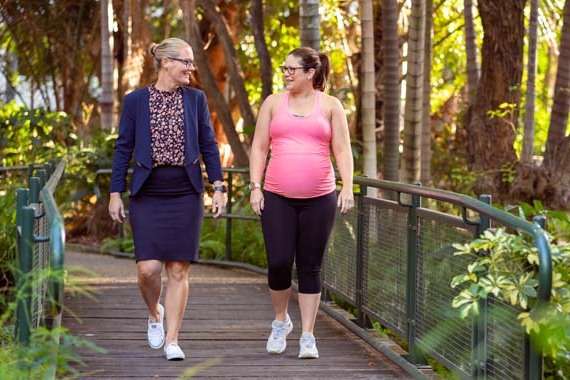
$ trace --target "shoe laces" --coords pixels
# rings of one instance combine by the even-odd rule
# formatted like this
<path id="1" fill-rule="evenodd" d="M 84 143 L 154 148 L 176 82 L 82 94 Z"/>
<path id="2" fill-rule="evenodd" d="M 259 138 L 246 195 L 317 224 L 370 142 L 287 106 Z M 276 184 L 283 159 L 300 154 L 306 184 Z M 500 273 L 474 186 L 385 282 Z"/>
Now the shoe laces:
<path id="1" fill-rule="evenodd" d="M 277 324 L 275 323 L 272 327 L 272 339 L 276 340 L 281 339 L 286 335 L 288 327 L 289 322 L 288 320 L 286 321 L 282 321 L 284 322 L 278 321 L 281 322 Z"/>
<path id="2" fill-rule="evenodd" d="M 312 335 L 307 334 L 303 334 L 300 340 L 300 345 L 308 349 L 308 348 L 312 348 L 316 344 L 315 337 Z"/>

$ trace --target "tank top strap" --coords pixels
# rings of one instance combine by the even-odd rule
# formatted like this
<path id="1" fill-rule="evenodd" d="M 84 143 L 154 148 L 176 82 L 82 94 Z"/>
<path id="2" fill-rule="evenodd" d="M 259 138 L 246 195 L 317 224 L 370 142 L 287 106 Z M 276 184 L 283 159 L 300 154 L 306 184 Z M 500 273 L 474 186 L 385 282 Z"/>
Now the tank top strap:
<path id="1" fill-rule="evenodd" d="M 285 111 L 285 113 L 288 109 L 288 103 L 289 95 L 288 91 L 284 91 L 282 94 L 282 95 L 279 102 L 279 107 L 278 107 L 280 111 Z"/>
<path id="2" fill-rule="evenodd" d="M 322 91 L 318 90 L 316 90 L 316 96 L 313 113 L 315 115 L 323 115 L 321 105 L 321 101 L 323 93 Z"/>

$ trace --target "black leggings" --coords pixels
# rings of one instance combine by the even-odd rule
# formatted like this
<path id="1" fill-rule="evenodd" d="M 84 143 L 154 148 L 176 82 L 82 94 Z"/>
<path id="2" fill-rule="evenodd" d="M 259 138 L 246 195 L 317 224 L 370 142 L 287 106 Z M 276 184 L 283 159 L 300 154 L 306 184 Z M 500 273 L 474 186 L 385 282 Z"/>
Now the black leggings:
<path id="1" fill-rule="evenodd" d="M 326 195 L 313 198 L 303 199 L 289 198 L 264 190 L 264 208 L 262 212 L 261 219 L 268 261 L 268 282 L 271 290 L 284 290 L 290 288 L 292 267 L 294 259 L 297 267 L 299 289 L 300 293 L 316 294 L 321 292 L 320 270 L 328 239 L 334 223 L 336 209 L 337 197 L 334 191 Z"/>

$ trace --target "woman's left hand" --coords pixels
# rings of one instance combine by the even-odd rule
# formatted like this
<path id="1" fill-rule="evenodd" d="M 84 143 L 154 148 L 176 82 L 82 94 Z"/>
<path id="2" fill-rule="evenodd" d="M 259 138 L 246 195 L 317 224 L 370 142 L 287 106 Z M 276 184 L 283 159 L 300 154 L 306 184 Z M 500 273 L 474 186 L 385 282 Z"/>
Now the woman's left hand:
<path id="1" fill-rule="evenodd" d="M 348 188 L 343 187 L 338 196 L 338 207 L 339 207 L 342 214 L 344 214 L 354 207 L 354 197 L 352 189 L 352 187 Z"/>
<path id="2" fill-rule="evenodd" d="M 212 204 L 212 211 L 214 218 L 216 218 L 220 216 L 226 204 L 226 198 L 224 193 L 220 191 L 215 191 L 213 195 Z"/>

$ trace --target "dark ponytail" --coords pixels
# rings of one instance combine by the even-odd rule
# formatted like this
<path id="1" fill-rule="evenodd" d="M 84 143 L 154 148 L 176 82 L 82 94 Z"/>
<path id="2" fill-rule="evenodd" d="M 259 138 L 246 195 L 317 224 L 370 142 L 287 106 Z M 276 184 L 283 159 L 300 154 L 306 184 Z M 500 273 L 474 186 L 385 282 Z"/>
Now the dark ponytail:
<path id="1" fill-rule="evenodd" d="M 305 72 L 312 68 L 316 70 L 312 80 L 314 88 L 324 92 L 327 82 L 330 69 L 330 62 L 328 57 L 326 54 L 318 52 L 312 48 L 308 47 L 301 47 L 293 50 L 288 54 L 300 58 L 303 67 Z"/>
<path id="2" fill-rule="evenodd" d="M 327 55 L 323 53 L 319 53 L 318 56 L 321 64 L 317 67 L 316 72 L 313 78 L 313 87 L 321 91 L 325 90 L 330 70 L 330 64 L 329 59 Z"/>

